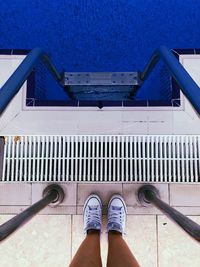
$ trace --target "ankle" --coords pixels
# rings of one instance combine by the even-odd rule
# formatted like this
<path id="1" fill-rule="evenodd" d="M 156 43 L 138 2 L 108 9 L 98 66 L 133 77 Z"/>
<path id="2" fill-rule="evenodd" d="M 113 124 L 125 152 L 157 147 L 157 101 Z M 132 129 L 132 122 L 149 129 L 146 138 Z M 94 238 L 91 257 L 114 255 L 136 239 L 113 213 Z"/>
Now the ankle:
<path id="1" fill-rule="evenodd" d="M 88 231 L 87 229 L 87 235 L 100 235 L 100 230 L 93 229 L 89 229 Z"/>
<path id="2" fill-rule="evenodd" d="M 109 230 L 108 233 L 109 236 L 122 236 L 122 233 L 118 231 L 114 230 Z"/>

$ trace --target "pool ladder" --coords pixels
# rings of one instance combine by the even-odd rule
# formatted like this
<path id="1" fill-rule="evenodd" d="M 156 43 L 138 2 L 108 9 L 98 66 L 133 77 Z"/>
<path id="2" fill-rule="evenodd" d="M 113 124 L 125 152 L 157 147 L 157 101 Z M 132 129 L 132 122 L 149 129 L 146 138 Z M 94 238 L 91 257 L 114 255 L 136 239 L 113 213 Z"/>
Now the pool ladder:
<path id="1" fill-rule="evenodd" d="M 171 50 L 170 50 L 164 46 L 160 46 L 152 55 L 143 71 L 136 71 L 129 73 L 85 73 L 79 73 L 59 72 L 47 54 L 40 48 L 34 48 L 25 58 L 14 72 L 0 89 L 0 115 L 5 110 L 9 103 L 18 92 L 31 73 L 36 66 L 38 62 L 42 62 L 53 77 L 61 87 L 65 90 L 68 95 L 69 99 L 76 99 L 74 92 L 71 91 L 72 84 L 83 84 L 79 79 L 82 76 L 82 80 L 92 86 L 89 80 L 87 80 L 87 75 L 91 76 L 91 80 L 97 84 L 100 77 L 101 77 L 101 85 L 103 81 L 106 84 L 125 84 L 124 80 L 121 81 L 113 75 L 124 75 L 126 82 L 136 88 L 130 92 L 131 95 L 136 93 L 142 86 L 145 80 L 147 80 L 150 74 L 160 60 L 162 59 L 170 73 L 177 83 L 183 93 L 188 99 L 198 114 L 200 114 L 200 96 L 199 92 L 200 88 L 177 59 Z M 103 108 L 102 103 L 100 103 L 98 108 Z M 71 83 L 69 75 L 73 75 Z M 78 81 L 75 76 L 79 77 Z M 132 77 L 131 80 L 128 78 Z"/>

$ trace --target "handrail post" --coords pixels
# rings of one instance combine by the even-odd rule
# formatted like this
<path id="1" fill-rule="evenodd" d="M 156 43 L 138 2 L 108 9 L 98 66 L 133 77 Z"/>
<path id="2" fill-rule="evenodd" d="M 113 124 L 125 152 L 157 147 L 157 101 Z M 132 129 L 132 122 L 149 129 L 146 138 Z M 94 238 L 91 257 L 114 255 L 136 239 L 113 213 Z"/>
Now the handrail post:
<path id="1" fill-rule="evenodd" d="M 175 222 L 186 232 L 197 241 L 200 242 L 200 225 L 199 225 L 184 215 L 161 200 L 159 196 L 159 191 L 154 186 L 150 185 L 145 185 L 141 187 L 140 187 L 138 191 L 138 196 L 139 202 L 144 206 L 148 206 L 146 205 L 152 204 L 155 206 L 171 219 Z"/>
<path id="2" fill-rule="evenodd" d="M 64 197 L 64 192 L 62 188 L 60 186 L 52 184 L 45 188 L 44 192 L 43 193 L 43 198 L 19 214 L 12 218 L 8 221 L 4 223 L 0 226 L 0 241 L 2 241 L 5 239 L 16 230 L 23 225 L 28 221 L 40 211 L 48 205 L 56 206 L 63 201 Z"/>

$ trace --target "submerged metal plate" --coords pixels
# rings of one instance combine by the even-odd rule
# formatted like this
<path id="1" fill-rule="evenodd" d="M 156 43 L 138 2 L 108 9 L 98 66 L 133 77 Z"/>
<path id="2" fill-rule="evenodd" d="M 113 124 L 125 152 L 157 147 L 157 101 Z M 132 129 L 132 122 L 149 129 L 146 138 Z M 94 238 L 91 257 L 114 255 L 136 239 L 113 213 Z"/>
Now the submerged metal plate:
<path id="1" fill-rule="evenodd" d="M 105 100 L 114 101 L 112 100 L 118 101 L 133 100 L 132 98 L 136 93 L 138 88 L 141 83 L 138 72 L 69 72 L 65 72 L 64 77 L 63 84 L 70 97 L 77 100 L 89 100 L 101 101 Z"/>
<path id="2" fill-rule="evenodd" d="M 139 73 L 137 72 L 65 72 L 64 75 L 64 85 L 137 85 L 141 84 L 141 82 L 139 78 Z"/>

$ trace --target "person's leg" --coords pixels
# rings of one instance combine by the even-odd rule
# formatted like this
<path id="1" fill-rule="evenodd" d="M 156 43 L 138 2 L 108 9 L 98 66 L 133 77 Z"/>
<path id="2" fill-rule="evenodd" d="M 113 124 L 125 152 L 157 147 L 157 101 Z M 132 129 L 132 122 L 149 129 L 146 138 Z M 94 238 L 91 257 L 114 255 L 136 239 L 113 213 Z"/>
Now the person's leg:
<path id="1" fill-rule="evenodd" d="M 100 237 L 102 222 L 102 204 L 100 198 L 96 195 L 93 194 L 88 197 L 85 203 L 83 211 L 84 227 L 84 232 L 87 234 L 86 237 L 80 246 L 73 259 L 70 265 L 70 267 L 100 267 L 102 266 L 100 253 Z"/>
<path id="2" fill-rule="evenodd" d="M 126 217 L 127 210 L 125 202 L 121 196 L 119 195 L 114 195 L 111 199 L 108 206 L 108 221 L 107 225 L 108 237 L 108 250 L 107 267 L 139 267 L 139 265 L 137 261 L 131 252 L 126 243 L 122 237 L 123 234 L 125 229 Z"/>
<path id="3" fill-rule="evenodd" d="M 93 230 L 89 230 L 87 235 L 86 237 L 80 246 L 73 259 L 70 265 L 70 267 L 101 267 L 102 265 L 100 253 L 100 231 Z"/>
<path id="4" fill-rule="evenodd" d="M 132 253 L 128 247 L 122 236 L 119 232 L 115 231 L 109 231 L 108 236 L 108 250 L 107 267 L 122 267 L 120 266 L 127 267 L 139 267 L 139 265 L 137 261 Z"/>

